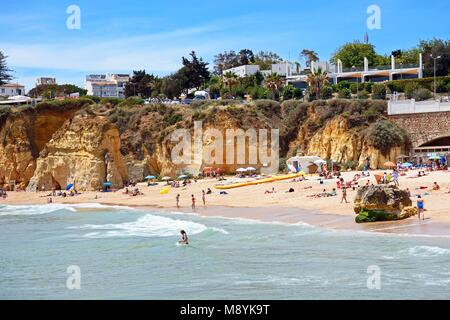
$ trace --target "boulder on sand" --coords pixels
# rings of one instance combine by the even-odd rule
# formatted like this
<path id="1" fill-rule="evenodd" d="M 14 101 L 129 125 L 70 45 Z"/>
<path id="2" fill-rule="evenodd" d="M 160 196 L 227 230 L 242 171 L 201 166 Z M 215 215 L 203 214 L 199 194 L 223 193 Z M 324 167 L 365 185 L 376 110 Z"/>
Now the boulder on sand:
<path id="1" fill-rule="evenodd" d="M 413 205 L 407 191 L 401 190 L 395 186 L 381 185 L 372 185 L 359 188 L 354 203 L 354 210 L 357 216 L 354 220 L 358 223 L 367 222 L 384 221 L 405 219 L 418 213 L 418 209 L 411 206 Z"/>

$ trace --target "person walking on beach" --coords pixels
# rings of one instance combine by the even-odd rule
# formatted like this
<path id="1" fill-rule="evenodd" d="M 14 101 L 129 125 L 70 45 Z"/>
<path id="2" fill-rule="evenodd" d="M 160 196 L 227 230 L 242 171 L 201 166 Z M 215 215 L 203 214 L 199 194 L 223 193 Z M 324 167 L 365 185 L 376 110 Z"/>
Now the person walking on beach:
<path id="1" fill-rule="evenodd" d="M 195 205 L 196 200 L 194 195 L 192 193 L 191 197 L 192 201 L 192 210 L 196 211 L 195 210 L 196 206 Z"/>
<path id="2" fill-rule="evenodd" d="M 206 205 L 205 192 L 206 191 L 202 190 L 202 196 L 203 206 L 206 207 Z"/>
<path id="3" fill-rule="evenodd" d="M 424 220 L 424 201 L 421 196 L 422 195 L 418 195 L 417 206 L 419 212 L 418 217 L 419 221 L 421 216 L 422 214 L 422 220 Z"/>
<path id="4" fill-rule="evenodd" d="M 180 231 L 181 234 L 181 238 L 179 242 L 179 244 L 186 245 L 188 245 L 189 244 L 188 239 L 187 233 L 183 230 Z"/>
<path id="5" fill-rule="evenodd" d="M 176 199 L 176 204 L 177 208 L 180 208 L 179 204 L 180 194 L 177 194 Z"/>
<path id="6" fill-rule="evenodd" d="M 399 181 L 398 183 L 399 175 L 399 174 L 397 170 L 395 169 L 394 169 L 392 174 L 392 178 L 395 185 L 398 186 L 399 186 Z"/>
<path id="7" fill-rule="evenodd" d="M 342 189 L 342 194 L 341 205 L 344 200 L 346 202 L 344 203 L 349 203 L 347 199 L 347 189 L 348 188 L 344 187 Z"/>

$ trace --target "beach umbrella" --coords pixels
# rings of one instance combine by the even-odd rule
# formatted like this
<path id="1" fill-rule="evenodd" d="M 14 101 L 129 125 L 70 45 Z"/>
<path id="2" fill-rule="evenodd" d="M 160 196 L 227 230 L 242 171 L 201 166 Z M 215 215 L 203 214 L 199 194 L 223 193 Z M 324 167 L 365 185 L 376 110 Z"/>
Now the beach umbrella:
<path id="1" fill-rule="evenodd" d="M 432 160 L 440 160 L 441 158 L 441 157 L 437 155 L 432 155 L 434 156 L 430 156 L 429 159 Z"/>
<path id="2" fill-rule="evenodd" d="M 403 168 L 409 168 L 413 166 L 413 164 L 408 162 L 404 162 L 406 163 L 402 163 L 401 166 Z"/>
<path id="3" fill-rule="evenodd" d="M 149 175 L 145 177 L 146 180 L 153 179 L 157 178 L 156 177 L 152 175 Z"/>
<path id="4" fill-rule="evenodd" d="M 245 168 L 240 168 L 235 171 L 237 172 L 245 172 L 248 170 Z"/>
<path id="5" fill-rule="evenodd" d="M 72 182 L 71 184 L 68 184 L 66 188 L 66 191 L 70 190 L 73 186 Z"/>
<path id="6" fill-rule="evenodd" d="M 161 179 L 161 180 L 166 181 L 172 180 L 172 178 L 167 176 L 166 176 L 162 178 Z"/>
<path id="7" fill-rule="evenodd" d="M 112 183 L 110 182 L 104 182 L 103 185 L 105 187 L 111 187 L 112 185 Z"/>
<path id="8" fill-rule="evenodd" d="M 388 161 L 390 162 L 386 162 L 385 161 L 384 166 L 388 168 L 392 168 L 396 167 L 396 164 L 392 162 Z"/>
<path id="9" fill-rule="evenodd" d="M 178 176 L 178 179 L 184 179 L 188 177 L 188 176 L 183 174 L 183 175 Z"/>
<path id="10" fill-rule="evenodd" d="M 252 167 L 247 167 L 246 170 L 249 171 L 256 171 L 256 169 Z"/>

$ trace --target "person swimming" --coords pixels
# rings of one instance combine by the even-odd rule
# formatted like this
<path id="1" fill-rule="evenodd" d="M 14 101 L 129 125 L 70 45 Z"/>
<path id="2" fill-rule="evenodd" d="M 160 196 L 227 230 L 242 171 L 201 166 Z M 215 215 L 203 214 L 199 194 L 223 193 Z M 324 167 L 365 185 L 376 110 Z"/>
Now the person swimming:
<path id="1" fill-rule="evenodd" d="M 179 242 L 178 243 L 183 245 L 187 245 L 189 244 L 188 239 L 187 233 L 183 230 L 180 231 L 181 235 L 181 238 Z"/>

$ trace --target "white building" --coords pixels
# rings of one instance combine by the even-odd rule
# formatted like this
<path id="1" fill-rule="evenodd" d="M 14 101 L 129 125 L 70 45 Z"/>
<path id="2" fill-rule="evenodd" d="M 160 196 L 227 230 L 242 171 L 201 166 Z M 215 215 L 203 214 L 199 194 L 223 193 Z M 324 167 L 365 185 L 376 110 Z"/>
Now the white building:
<path id="1" fill-rule="evenodd" d="M 402 79 L 419 78 L 423 77 L 422 72 L 423 68 L 422 55 L 420 54 L 417 64 L 411 65 L 403 65 L 396 63 L 395 57 L 391 55 L 391 64 L 386 66 L 369 66 L 368 58 L 364 58 L 363 67 L 343 68 L 342 62 L 339 59 L 334 65 L 324 61 L 311 62 L 311 71 L 315 72 L 320 69 L 327 73 L 330 83 L 336 84 L 341 81 L 345 81 L 358 83 L 371 82 L 382 82 Z M 287 78 L 287 83 L 291 83 L 298 88 L 306 88 L 307 84 L 307 77 L 306 73 L 301 73 L 298 75 L 292 75 Z"/>
<path id="2" fill-rule="evenodd" d="M 86 85 L 87 94 L 90 95 L 102 98 L 119 97 L 118 87 L 116 82 L 110 81 L 88 81 L 87 80 Z"/>
<path id="3" fill-rule="evenodd" d="M 260 71 L 264 76 L 268 76 L 269 74 L 274 73 L 278 75 L 283 77 L 295 75 L 299 74 L 301 70 L 299 65 L 288 62 L 282 62 L 284 63 L 272 64 L 270 70 L 260 70 L 259 65 L 244 65 L 225 70 L 224 69 L 223 74 L 229 72 L 233 73 L 239 77 L 244 77 L 253 75 Z"/>
<path id="4" fill-rule="evenodd" d="M 7 83 L 0 86 L 0 96 L 7 97 L 17 96 L 21 96 L 25 95 L 25 86 L 17 83 Z"/>
<path id="5" fill-rule="evenodd" d="M 240 66 L 228 69 L 223 71 L 223 74 L 225 74 L 229 72 L 233 73 L 237 76 L 240 77 L 244 77 L 253 75 L 257 73 L 260 69 L 259 65 L 243 65 L 241 66 Z"/>
<path id="6" fill-rule="evenodd" d="M 126 83 L 130 81 L 130 76 L 127 74 L 91 74 L 91 75 L 86 76 L 85 90 L 86 88 L 87 92 L 86 94 L 103 98 L 104 97 L 110 97 L 125 98 L 125 87 Z"/>
<path id="7" fill-rule="evenodd" d="M 43 85 L 57 85 L 56 80 L 55 78 L 47 77 L 41 77 L 36 80 L 36 86 Z"/>

